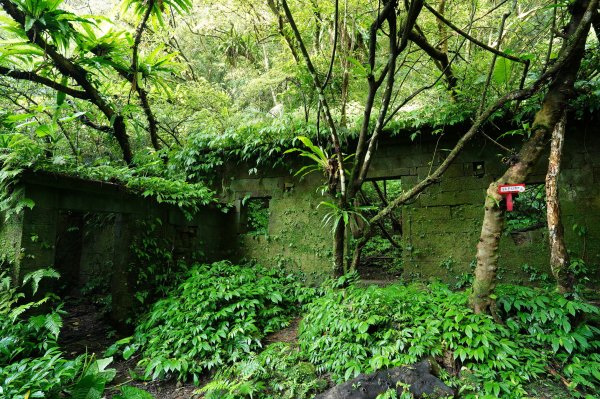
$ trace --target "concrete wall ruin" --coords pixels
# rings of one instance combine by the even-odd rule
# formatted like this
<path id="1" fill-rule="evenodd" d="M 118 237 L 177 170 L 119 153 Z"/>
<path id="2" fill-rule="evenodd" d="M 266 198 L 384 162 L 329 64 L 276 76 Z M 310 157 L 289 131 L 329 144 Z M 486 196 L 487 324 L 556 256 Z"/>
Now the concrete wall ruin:
<path id="1" fill-rule="evenodd" d="M 61 273 L 60 287 L 67 290 L 83 288 L 95 279 L 107 279 L 112 296 L 112 318 L 119 323 L 128 318 L 133 310 L 135 292 L 131 288 L 131 270 L 135 269 L 137 260 L 131 248 L 137 238 L 149 232 L 149 225 L 153 224 L 153 234 L 165 242 L 174 259 L 195 259 L 205 261 L 227 258 L 230 248 L 227 244 L 232 241 L 233 214 L 227 214 L 214 207 L 204 207 L 191 220 L 187 220 L 178 208 L 158 203 L 151 199 L 133 195 L 119 185 L 37 172 L 23 174 L 19 184 L 25 189 L 24 195 L 35 202 L 33 209 L 27 209 L 0 226 L 0 251 L 11 264 L 14 281 L 20 281 L 25 274 L 38 269 L 52 267 Z"/>
<path id="2" fill-rule="evenodd" d="M 476 245 L 480 232 L 485 192 L 489 184 L 507 170 L 499 148 L 480 137 L 471 142 L 442 179 L 401 210 L 403 226 L 402 247 L 403 278 L 425 278 L 436 277 L 451 282 L 472 271 Z M 321 201 L 330 201 L 316 189 L 324 182 L 322 176 L 313 174 L 299 180 L 287 169 L 259 171 L 258 175 L 245 173 L 249 168 L 239 167 L 225 171 L 222 197 L 229 201 L 237 201 L 238 221 L 239 256 L 253 258 L 266 265 L 284 265 L 294 269 L 300 269 L 316 277 L 329 274 L 332 269 L 332 240 L 330 230 L 321 223 L 325 210 L 317 207 Z M 566 141 L 560 191 L 567 243 L 574 256 L 583 258 L 597 279 L 600 262 L 600 132 L 596 126 L 579 125 L 571 128 Z M 369 175 L 370 179 L 401 179 L 403 187 L 409 187 L 424 177 L 443 160 L 447 151 L 456 142 L 456 135 L 417 140 L 414 144 L 406 139 L 390 138 L 380 141 Z M 549 273 L 547 232 L 544 226 L 533 230 L 504 235 L 501 240 L 499 277 L 501 281 L 526 283 L 533 273 Z M 252 234 L 244 231 L 244 198 L 269 198 L 268 234 Z M 536 171 L 526 183 L 531 184 L 544 183 L 547 157 L 539 162 Z M 519 149 L 520 142 L 515 140 L 504 144 Z"/>

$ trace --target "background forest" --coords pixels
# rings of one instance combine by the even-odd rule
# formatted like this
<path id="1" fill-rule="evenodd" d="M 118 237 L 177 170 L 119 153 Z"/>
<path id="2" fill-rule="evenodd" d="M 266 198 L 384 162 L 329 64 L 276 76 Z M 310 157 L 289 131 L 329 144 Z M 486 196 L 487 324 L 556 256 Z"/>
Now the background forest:
<path id="1" fill-rule="evenodd" d="M 136 333 L 112 346 L 106 354 L 136 359 L 140 379 L 175 379 L 199 384 L 209 372 L 219 371 L 201 393 L 211 397 L 305 398 L 364 373 L 432 358 L 442 364 L 438 377 L 464 397 L 526 397 L 543 394 L 546 381 L 559 395 L 593 398 L 600 383 L 598 308 L 583 298 L 585 277 L 573 271 L 564 242 L 556 198 L 562 141 L 568 133 L 567 116 L 573 120 L 597 116 L 600 105 L 600 16 L 597 0 L 360 1 L 356 0 L 123 0 L 0 0 L 0 209 L 7 218 L 35 205 L 15 190 L 18 177 L 27 168 L 122 184 L 133 192 L 192 211 L 218 200 L 220 169 L 226 164 L 250 165 L 251 174 L 305 160 L 297 176 L 315 172 L 323 175 L 323 204 L 332 233 L 334 279 L 317 289 L 303 287 L 297 276 L 256 266 L 255 277 L 244 267 L 223 262 L 180 269 L 157 290 L 165 296 L 132 323 Z M 467 143 L 480 134 L 494 146 L 507 170 L 488 190 L 474 277 L 465 281 L 466 291 L 453 292 L 441 284 L 359 288 L 352 273 L 374 236 L 393 222 L 394 211 L 440 180 Z M 29 275 L 23 285 L 31 285 L 30 301 L 23 305 L 24 291 L 2 274 L 0 358 L 0 396 L 16 398 L 51 397 L 100 398 L 105 386 L 115 377 L 106 360 L 83 355 L 68 361 L 58 346 L 61 306 L 40 317 L 28 314 L 56 297 L 34 298 L 42 277 L 58 278 L 52 271 Z M 499 241 L 505 216 L 497 186 L 524 182 L 548 146 L 552 152 L 546 190 L 554 281 L 548 290 L 496 285 Z M 450 128 L 462 131 L 454 146 L 445 150 L 444 160 L 412 187 L 395 187 L 382 204 L 365 206 L 364 198 L 378 199 L 378 189 L 364 184 L 381 136 L 406 136 L 411 143 L 424 134 L 440 139 Z M 301 314 L 306 318 L 299 328 L 298 345 L 272 344 L 261 353 L 262 340 Z M 148 397 L 136 388 L 123 387 L 114 397 Z M 496 124 L 507 128 L 492 138 L 481 127 Z M 402 386 L 380 397 L 411 397 Z"/>

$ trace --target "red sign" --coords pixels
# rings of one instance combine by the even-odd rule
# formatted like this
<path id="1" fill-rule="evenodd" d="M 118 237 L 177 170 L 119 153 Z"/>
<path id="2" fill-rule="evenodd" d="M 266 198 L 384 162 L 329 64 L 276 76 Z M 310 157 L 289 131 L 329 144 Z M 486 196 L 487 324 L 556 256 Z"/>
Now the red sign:
<path id="1" fill-rule="evenodd" d="M 526 188 L 526 184 L 511 184 L 507 185 L 502 185 L 498 186 L 498 193 L 506 197 L 506 203 L 507 211 L 513 211 L 513 197 L 512 199 L 513 194 L 517 195 L 519 193 L 524 192 Z"/>

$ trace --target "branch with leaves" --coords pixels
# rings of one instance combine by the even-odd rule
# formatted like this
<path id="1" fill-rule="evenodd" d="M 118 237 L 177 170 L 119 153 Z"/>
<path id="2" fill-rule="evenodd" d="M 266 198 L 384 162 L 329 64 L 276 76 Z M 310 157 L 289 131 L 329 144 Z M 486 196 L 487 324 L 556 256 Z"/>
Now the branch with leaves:
<path id="1" fill-rule="evenodd" d="M 57 22 L 58 26 L 62 26 L 63 32 L 53 32 L 54 43 L 47 42 L 43 34 L 47 29 L 46 25 L 41 22 L 41 14 L 51 19 L 50 15 L 43 14 L 43 12 L 51 11 L 53 5 L 49 4 L 42 11 L 40 15 L 31 15 L 26 12 L 28 8 L 23 8 L 23 3 L 16 3 L 10 0 L 0 0 L 0 5 L 11 18 L 18 23 L 23 35 L 33 44 L 40 48 L 51 61 L 53 66 L 64 76 L 71 78 L 82 88 L 85 95 L 84 99 L 95 105 L 106 117 L 112 123 L 112 132 L 120 147 L 125 161 L 130 165 L 133 161 L 133 155 L 127 134 L 124 117 L 108 102 L 100 91 L 93 83 L 87 70 L 59 52 L 57 48 L 59 44 L 66 45 L 74 33 L 72 27 L 68 24 L 61 24 Z M 61 89 L 52 82 L 37 80 L 43 84 L 50 83 L 52 89 Z M 71 15 L 64 11 L 57 14 L 60 16 Z M 77 94 L 79 99 L 84 96 L 80 93 L 71 91 L 71 93 Z M 22 78 L 28 77 L 21 74 Z M 54 14 L 52 18 L 58 18 Z"/>

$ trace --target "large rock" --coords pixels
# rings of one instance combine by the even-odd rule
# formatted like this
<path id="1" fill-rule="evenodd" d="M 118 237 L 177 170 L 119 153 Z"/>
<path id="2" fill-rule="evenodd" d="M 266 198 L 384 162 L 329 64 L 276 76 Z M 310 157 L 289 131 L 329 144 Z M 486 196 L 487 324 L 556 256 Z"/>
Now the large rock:
<path id="1" fill-rule="evenodd" d="M 374 399 L 379 395 L 391 388 L 396 388 L 398 394 L 403 393 L 404 387 L 397 384 L 400 383 L 405 386 L 410 385 L 409 389 L 415 398 L 439 398 L 454 397 L 455 393 L 439 379 L 431 373 L 431 365 L 428 360 L 409 366 L 400 367 L 379 371 L 368 375 L 362 374 L 355 378 L 333 388 L 315 397 L 314 399 Z"/>

